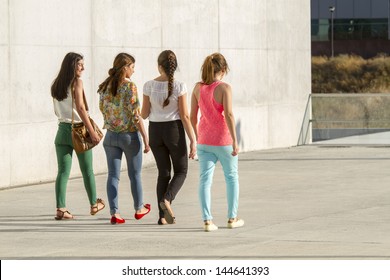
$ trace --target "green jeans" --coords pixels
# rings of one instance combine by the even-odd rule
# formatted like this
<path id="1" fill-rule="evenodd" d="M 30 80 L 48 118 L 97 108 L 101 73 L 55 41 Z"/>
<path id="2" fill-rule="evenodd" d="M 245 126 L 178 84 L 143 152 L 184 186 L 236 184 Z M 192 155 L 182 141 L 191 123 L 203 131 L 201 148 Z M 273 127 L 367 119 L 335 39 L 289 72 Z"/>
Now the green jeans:
<path id="1" fill-rule="evenodd" d="M 57 157 L 58 169 L 55 186 L 56 202 L 57 208 L 66 208 L 66 194 L 67 184 L 71 169 L 72 163 L 73 147 L 71 135 L 71 124 L 67 123 L 59 123 L 59 125 L 55 140 L 56 153 Z M 95 178 L 93 170 L 93 162 L 92 149 L 77 155 L 80 168 L 83 178 L 85 188 L 89 199 L 90 205 L 96 204 L 96 187 Z"/>

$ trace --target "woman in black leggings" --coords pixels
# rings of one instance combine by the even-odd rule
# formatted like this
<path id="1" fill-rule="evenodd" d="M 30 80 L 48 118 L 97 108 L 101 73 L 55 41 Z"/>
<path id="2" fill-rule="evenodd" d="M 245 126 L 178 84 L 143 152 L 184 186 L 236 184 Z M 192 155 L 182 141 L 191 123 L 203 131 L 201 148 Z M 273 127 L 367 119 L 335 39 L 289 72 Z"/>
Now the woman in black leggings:
<path id="1" fill-rule="evenodd" d="M 186 84 L 174 79 L 174 74 L 177 67 L 177 62 L 176 55 L 170 50 L 165 50 L 158 56 L 158 68 L 160 75 L 156 78 L 145 83 L 143 90 L 143 102 L 141 115 L 144 119 L 149 118 L 149 143 L 158 167 L 157 195 L 159 210 L 159 215 L 158 224 L 162 225 L 175 223 L 175 216 L 173 211 L 171 205 L 177 194 L 184 183 L 187 174 L 188 166 L 188 157 L 193 159 L 196 153 L 195 139 L 193 131 L 191 127 L 187 105 L 187 91 Z M 190 152 L 188 156 L 185 131 L 190 139 Z M 173 167 L 173 178 L 171 175 L 172 165 Z"/>

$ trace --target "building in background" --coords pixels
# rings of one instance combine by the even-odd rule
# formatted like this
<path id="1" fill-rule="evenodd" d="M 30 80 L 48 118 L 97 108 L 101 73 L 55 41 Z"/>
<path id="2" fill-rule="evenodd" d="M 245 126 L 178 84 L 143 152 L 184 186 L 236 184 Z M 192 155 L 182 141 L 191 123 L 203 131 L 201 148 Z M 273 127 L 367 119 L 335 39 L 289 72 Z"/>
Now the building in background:
<path id="1" fill-rule="evenodd" d="M 388 53 L 390 49 L 390 0 L 311 0 L 311 27 L 312 55 L 326 55 L 330 56 L 331 52 L 332 14 L 333 16 L 333 42 L 335 54 L 356 54 L 367 58 L 375 56 L 379 53 Z M 331 11 L 330 7 L 335 7 L 334 12 Z"/>

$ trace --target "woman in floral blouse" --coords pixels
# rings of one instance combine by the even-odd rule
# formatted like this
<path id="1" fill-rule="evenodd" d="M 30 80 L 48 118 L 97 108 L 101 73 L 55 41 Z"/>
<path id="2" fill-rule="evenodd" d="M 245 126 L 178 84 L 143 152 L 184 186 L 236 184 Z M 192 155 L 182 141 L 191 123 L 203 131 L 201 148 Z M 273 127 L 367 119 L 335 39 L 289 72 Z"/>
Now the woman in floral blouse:
<path id="1" fill-rule="evenodd" d="M 107 131 L 103 144 L 106 153 L 108 169 L 107 194 L 110 208 L 111 220 L 111 224 L 120 224 L 125 223 L 125 219 L 121 217 L 118 204 L 118 192 L 122 153 L 124 153 L 127 161 L 128 175 L 130 180 L 135 212 L 134 217 L 138 220 L 150 212 L 150 204 L 143 204 L 143 193 L 141 181 L 142 155 L 141 149 L 142 145 L 140 138 L 141 133 L 145 147 L 144 153 L 147 153 L 150 149 L 148 140 L 142 120 L 139 116 L 140 112 L 140 105 L 137 93 L 137 87 L 130 79 L 134 72 L 135 60 L 131 55 L 124 53 L 120 53 L 114 58 L 113 66 L 108 72 L 109 76 L 104 82 L 100 84 L 98 91 L 100 98 L 99 106 L 104 118 L 104 127 Z"/>

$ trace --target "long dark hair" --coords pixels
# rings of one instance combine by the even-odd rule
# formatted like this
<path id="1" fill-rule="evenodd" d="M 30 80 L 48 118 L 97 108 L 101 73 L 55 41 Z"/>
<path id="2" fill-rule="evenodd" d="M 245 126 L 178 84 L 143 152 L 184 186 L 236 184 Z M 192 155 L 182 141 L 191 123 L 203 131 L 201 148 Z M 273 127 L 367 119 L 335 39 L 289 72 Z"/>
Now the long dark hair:
<path id="1" fill-rule="evenodd" d="M 115 58 L 113 63 L 113 67 L 109 69 L 108 73 L 109 75 L 110 76 L 105 79 L 105 81 L 100 84 L 98 88 L 98 92 L 103 92 L 107 90 L 107 88 L 110 88 L 110 91 L 113 96 L 116 96 L 119 84 L 124 80 L 125 76 L 125 66 L 131 64 L 135 63 L 135 61 L 134 57 L 126 53 L 119 53 Z"/>
<path id="2" fill-rule="evenodd" d="M 177 61 L 176 56 L 173 51 L 169 50 L 165 50 L 159 55 L 158 60 L 158 65 L 162 67 L 165 73 L 168 77 L 168 95 L 166 99 L 165 99 L 163 103 L 163 107 L 167 106 L 169 103 L 169 97 L 172 95 L 173 89 L 174 74 L 177 68 Z"/>
<path id="3" fill-rule="evenodd" d="M 64 58 L 62 62 L 60 70 L 57 76 L 54 80 L 51 87 L 51 96 L 59 101 L 65 100 L 68 96 L 68 88 L 72 81 L 75 77 L 75 72 L 76 66 L 79 61 L 83 59 L 83 56 L 80 54 L 72 52 L 69 52 Z"/>

